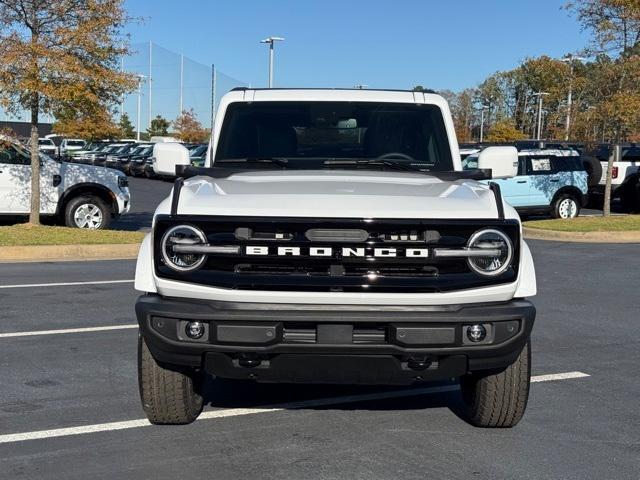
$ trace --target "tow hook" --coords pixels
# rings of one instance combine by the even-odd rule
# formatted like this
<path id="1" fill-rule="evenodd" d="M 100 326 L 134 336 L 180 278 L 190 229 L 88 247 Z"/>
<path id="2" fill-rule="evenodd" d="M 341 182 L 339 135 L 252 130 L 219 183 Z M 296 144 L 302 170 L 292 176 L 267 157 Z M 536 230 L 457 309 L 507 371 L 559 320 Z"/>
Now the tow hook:
<path id="1" fill-rule="evenodd" d="M 432 362 L 430 358 L 426 356 L 421 356 L 417 357 L 410 357 L 407 362 L 408 367 L 413 370 L 425 370 L 430 366 Z"/>

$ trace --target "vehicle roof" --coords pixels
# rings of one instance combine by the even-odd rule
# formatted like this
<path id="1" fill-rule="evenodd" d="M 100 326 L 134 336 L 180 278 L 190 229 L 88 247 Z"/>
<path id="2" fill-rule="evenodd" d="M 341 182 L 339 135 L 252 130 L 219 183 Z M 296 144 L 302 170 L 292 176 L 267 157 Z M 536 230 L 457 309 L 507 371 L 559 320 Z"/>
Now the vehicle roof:
<path id="1" fill-rule="evenodd" d="M 543 155 L 561 157 L 579 157 L 580 155 L 578 151 L 570 149 L 528 149 L 518 151 L 518 155 L 519 157 Z M 466 157 L 469 158 L 477 158 L 479 155 L 481 150 L 479 150 Z M 461 152 L 467 153 L 462 148 Z"/>
<path id="2" fill-rule="evenodd" d="M 287 88 L 255 89 L 244 88 L 232 90 L 223 97 L 221 103 L 231 102 L 284 101 L 345 101 L 410 103 L 433 104 L 440 105 L 445 102 L 444 98 L 432 91 L 419 92 L 404 90 L 362 89 L 318 88 Z"/>

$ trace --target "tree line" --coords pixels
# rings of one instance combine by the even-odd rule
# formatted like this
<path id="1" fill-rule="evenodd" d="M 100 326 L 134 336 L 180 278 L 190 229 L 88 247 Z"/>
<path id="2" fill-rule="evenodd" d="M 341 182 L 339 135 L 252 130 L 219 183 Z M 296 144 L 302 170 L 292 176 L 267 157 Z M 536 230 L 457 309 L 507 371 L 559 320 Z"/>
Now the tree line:
<path id="1" fill-rule="evenodd" d="M 491 142 L 504 142 L 527 138 L 537 138 L 540 124 L 540 138 L 598 142 L 640 141 L 640 0 L 583 0 L 568 3 L 564 6 L 591 35 L 591 41 L 583 51 L 556 58 L 545 56 L 525 59 L 517 68 L 492 74 L 476 87 L 457 92 L 447 90 L 439 92 L 449 101 L 459 142 L 483 140 Z"/>
<path id="2" fill-rule="evenodd" d="M 115 122 L 112 112 L 105 108 L 99 115 L 93 114 L 89 116 L 83 114 L 83 112 L 73 111 L 66 115 L 58 114 L 52 128 L 53 132 L 70 137 L 81 138 L 88 140 L 117 139 L 133 139 L 137 137 L 137 131 L 126 111 L 121 113 L 119 121 Z M 198 143 L 205 142 L 209 136 L 209 130 L 202 125 L 193 109 L 185 110 L 172 122 L 159 115 L 152 119 L 148 127 L 141 131 L 140 139 L 146 141 L 155 136 L 173 136 L 184 142 L 191 143 Z"/>

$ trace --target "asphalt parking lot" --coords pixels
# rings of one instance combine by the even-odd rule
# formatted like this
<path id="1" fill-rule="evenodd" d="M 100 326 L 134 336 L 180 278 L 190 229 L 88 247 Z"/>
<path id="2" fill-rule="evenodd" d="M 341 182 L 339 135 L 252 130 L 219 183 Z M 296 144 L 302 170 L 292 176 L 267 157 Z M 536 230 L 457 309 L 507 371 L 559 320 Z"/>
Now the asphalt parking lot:
<path id="1" fill-rule="evenodd" d="M 5 264 L 0 267 L 0 301 L 3 307 L 0 330 L 0 478 L 283 478 L 440 478 L 626 478 L 638 478 L 640 470 L 640 412 L 637 407 L 640 396 L 640 342 L 637 335 L 637 286 L 640 282 L 640 259 L 637 245 L 601 245 L 531 242 L 539 277 L 538 318 L 533 335 L 533 383 L 528 411 L 518 427 L 508 430 L 479 430 L 457 418 L 458 392 L 454 384 L 414 389 L 240 384 L 212 379 L 207 383 L 204 418 L 191 425 L 178 427 L 148 426 L 139 403 L 136 376 L 136 329 L 134 321 L 133 261 L 75 263 Z"/>
<path id="2" fill-rule="evenodd" d="M 131 209 L 129 213 L 121 217 L 112 223 L 111 228 L 119 230 L 145 230 L 150 228 L 154 211 L 159 203 L 168 196 L 173 185 L 172 182 L 133 177 L 129 177 L 129 181 L 131 196 Z"/>

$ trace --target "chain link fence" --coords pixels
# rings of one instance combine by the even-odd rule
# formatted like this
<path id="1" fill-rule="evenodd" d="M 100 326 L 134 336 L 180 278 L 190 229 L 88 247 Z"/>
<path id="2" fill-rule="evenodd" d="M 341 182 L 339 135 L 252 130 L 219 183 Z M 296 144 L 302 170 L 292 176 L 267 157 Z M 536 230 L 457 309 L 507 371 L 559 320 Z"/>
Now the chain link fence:
<path id="1" fill-rule="evenodd" d="M 175 120 L 182 111 L 193 109 L 194 113 L 204 126 L 210 127 L 214 109 L 222 95 L 232 88 L 249 85 L 217 69 L 214 64 L 205 65 L 181 54 L 167 49 L 156 43 L 132 44 L 132 54 L 122 59 L 122 70 L 139 76 L 139 90 L 125 96 L 119 111 L 126 112 L 136 128 L 140 118 L 141 131 L 149 126 L 152 119 L 159 115 L 170 121 Z"/>
<path id="2" fill-rule="evenodd" d="M 220 98 L 232 88 L 249 85 L 217 69 L 214 64 L 208 65 L 196 61 L 179 53 L 167 49 L 153 42 L 132 44 L 131 49 L 132 54 L 121 59 L 121 70 L 138 75 L 140 87 L 122 98 L 120 105 L 114 106 L 114 120 L 119 121 L 122 112 L 126 112 L 135 129 L 140 125 L 140 129 L 143 133 L 149 126 L 152 119 L 159 115 L 169 121 L 173 121 L 185 110 L 193 110 L 199 121 L 206 127 L 210 128 L 213 115 L 213 108 L 219 104 Z M 0 109 L 0 120 L 30 122 L 30 113 L 26 111 L 11 114 Z M 41 116 L 40 123 L 51 123 L 56 120 L 50 115 Z"/>

